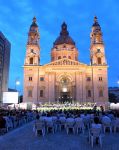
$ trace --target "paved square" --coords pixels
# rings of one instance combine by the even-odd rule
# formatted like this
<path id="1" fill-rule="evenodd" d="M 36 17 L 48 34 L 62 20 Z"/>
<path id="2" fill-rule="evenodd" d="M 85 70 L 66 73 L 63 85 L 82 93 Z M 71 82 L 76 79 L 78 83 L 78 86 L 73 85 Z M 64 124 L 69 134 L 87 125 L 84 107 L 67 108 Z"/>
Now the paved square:
<path id="1" fill-rule="evenodd" d="M 71 133 L 68 136 L 65 131 L 58 131 L 54 134 L 50 133 L 44 136 L 45 137 L 40 136 L 36 137 L 33 132 L 33 122 L 32 122 L 23 126 L 12 131 L 11 131 L 3 136 L 0 136 L 0 150 L 41 150 L 93 150 L 91 149 L 97 150 L 101 149 L 104 150 L 119 150 L 119 133 L 115 133 L 109 134 L 111 133 L 106 133 L 103 138 L 103 146 L 104 147 L 100 148 L 99 145 L 94 145 L 94 148 L 91 148 L 91 145 L 88 143 L 87 139 L 87 135 L 86 131 L 85 134 L 78 134 L 78 135 Z"/>

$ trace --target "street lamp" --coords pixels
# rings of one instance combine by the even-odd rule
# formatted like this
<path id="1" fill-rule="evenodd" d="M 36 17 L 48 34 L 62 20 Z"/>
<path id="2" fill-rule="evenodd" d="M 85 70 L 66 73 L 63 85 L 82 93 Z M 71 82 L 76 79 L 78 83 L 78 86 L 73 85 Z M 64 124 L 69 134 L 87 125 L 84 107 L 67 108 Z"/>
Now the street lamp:
<path id="1" fill-rule="evenodd" d="M 15 83 L 15 90 L 17 90 L 16 88 L 19 84 L 20 86 L 20 81 L 18 80 L 16 80 Z"/>
<path id="2" fill-rule="evenodd" d="M 119 79 L 117 82 L 117 83 L 119 87 Z"/>
<path id="3" fill-rule="evenodd" d="M 20 85 L 20 81 L 16 79 L 15 84 L 15 89 L 17 93 L 18 91 L 18 105 L 20 101 L 19 100 L 19 95 L 20 97 L 19 92 L 17 89 L 17 85 L 18 87 Z"/>

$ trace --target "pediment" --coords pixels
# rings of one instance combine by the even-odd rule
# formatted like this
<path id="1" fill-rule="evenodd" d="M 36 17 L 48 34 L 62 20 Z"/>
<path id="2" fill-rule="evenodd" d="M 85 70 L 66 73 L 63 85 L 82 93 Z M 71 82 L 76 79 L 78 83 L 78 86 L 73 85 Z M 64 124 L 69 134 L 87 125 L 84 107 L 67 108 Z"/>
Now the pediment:
<path id="1" fill-rule="evenodd" d="M 87 65 L 82 63 L 81 63 L 78 61 L 73 60 L 65 58 L 62 59 L 58 60 L 57 60 L 47 64 L 44 66 L 56 66 L 54 65 L 58 66 L 56 65 L 63 65 L 61 66 L 66 65 Z"/>

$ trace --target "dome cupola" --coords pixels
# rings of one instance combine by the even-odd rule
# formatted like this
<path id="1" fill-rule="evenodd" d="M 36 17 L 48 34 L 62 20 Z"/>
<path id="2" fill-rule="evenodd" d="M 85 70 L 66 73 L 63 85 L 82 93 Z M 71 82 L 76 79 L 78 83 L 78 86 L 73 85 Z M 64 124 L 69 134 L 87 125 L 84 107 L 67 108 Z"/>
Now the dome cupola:
<path id="1" fill-rule="evenodd" d="M 71 37 L 69 36 L 69 32 L 68 32 L 66 23 L 64 21 L 61 27 L 61 31 L 59 37 L 55 40 L 54 45 L 66 44 L 75 45 L 75 43 Z"/>
<path id="2" fill-rule="evenodd" d="M 75 43 L 71 37 L 70 38 L 69 33 L 67 29 L 67 25 L 64 21 L 62 25 L 61 24 L 61 28 L 60 35 L 58 37 L 55 41 L 53 45 L 53 47 L 51 53 L 51 61 L 55 61 L 59 59 L 69 59 L 77 61 L 78 59 L 78 51 L 76 47 Z"/>

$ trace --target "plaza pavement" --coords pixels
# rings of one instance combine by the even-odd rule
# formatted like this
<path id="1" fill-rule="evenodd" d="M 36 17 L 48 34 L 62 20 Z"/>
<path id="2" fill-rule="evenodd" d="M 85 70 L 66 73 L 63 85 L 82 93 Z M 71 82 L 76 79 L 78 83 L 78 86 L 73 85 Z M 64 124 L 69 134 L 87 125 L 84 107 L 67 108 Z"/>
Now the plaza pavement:
<path id="1" fill-rule="evenodd" d="M 94 145 L 94 148 L 91 148 L 91 146 L 88 142 L 87 139 L 87 135 L 86 131 L 85 134 L 78 134 L 78 135 L 71 133 L 68 135 L 67 136 L 66 131 L 58 131 L 54 134 L 50 133 L 44 136 L 45 137 L 40 136 L 36 137 L 33 132 L 32 127 L 33 129 L 33 122 L 26 124 L 19 128 L 13 130 L 6 134 L 2 136 L 0 136 L 0 150 L 93 150 L 91 149 L 97 150 L 101 150 L 99 149 L 106 150 L 119 150 L 119 132 L 110 134 L 111 133 L 106 133 L 104 137 L 103 138 L 103 145 L 101 149 L 99 146 L 100 145 Z"/>

